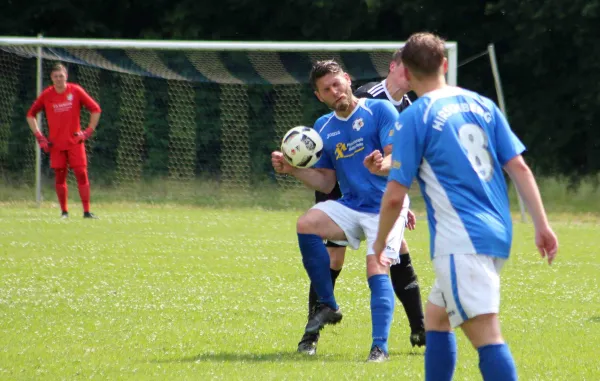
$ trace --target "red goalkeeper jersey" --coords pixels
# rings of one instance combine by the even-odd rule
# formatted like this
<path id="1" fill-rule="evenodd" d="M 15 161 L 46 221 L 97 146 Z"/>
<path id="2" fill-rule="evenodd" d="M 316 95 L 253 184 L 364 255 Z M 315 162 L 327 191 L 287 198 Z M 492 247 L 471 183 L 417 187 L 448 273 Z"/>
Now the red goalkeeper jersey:
<path id="1" fill-rule="evenodd" d="M 35 101 L 27 113 L 27 117 L 35 117 L 40 111 L 44 110 L 48 124 L 49 132 L 48 140 L 52 143 L 52 149 L 66 150 L 75 144 L 74 133 L 81 131 L 80 122 L 80 114 L 81 106 L 85 106 L 90 112 L 94 113 L 101 112 L 101 108 L 86 92 L 83 88 L 76 84 L 68 83 L 66 89 L 63 93 L 58 93 L 53 86 L 46 88 Z"/>

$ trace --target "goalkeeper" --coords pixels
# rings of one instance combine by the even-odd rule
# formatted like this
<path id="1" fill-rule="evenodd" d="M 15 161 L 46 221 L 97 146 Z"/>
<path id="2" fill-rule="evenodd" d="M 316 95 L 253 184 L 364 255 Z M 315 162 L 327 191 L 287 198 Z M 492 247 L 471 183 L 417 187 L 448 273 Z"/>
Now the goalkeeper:
<path id="1" fill-rule="evenodd" d="M 412 346 L 425 346 L 424 316 L 420 290 L 417 276 L 412 265 L 408 246 L 404 238 L 400 250 L 400 263 L 390 267 L 390 277 L 396 296 L 402 304 L 408 319 L 411 332 L 409 339 Z M 367 83 L 356 90 L 353 94 L 359 98 L 371 98 L 389 100 L 400 113 L 412 103 L 407 94 L 411 90 L 404 74 L 404 69 L 401 59 L 401 49 L 398 49 L 392 56 L 387 77 L 381 81 Z M 330 269 L 332 281 L 334 285 L 336 280 L 342 269 L 345 257 L 346 247 L 327 240 L 326 245 L 330 258 Z M 318 341 L 320 337 L 319 333 L 311 333 L 305 332 L 298 345 L 298 352 L 311 355 L 315 354 Z M 338 183 L 331 193 L 327 194 L 315 191 L 316 203 L 338 199 L 342 196 Z M 316 310 L 318 298 L 311 282 L 309 293 L 309 320 Z M 415 221 L 414 213 L 408 212 L 409 231 L 413 229 Z"/>
<path id="2" fill-rule="evenodd" d="M 60 218 L 68 218 L 68 192 L 66 180 L 67 176 L 67 165 L 72 169 L 76 177 L 79 193 L 83 206 L 83 217 L 95 219 L 95 215 L 90 212 L 90 188 L 87 170 L 87 160 L 84 141 L 91 137 L 100 119 L 101 109 L 97 102 L 92 99 L 83 88 L 76 84 L 67 82 L 68 76 L 66 67 L 61 63 L 57 63 L 52 67 L 50 75 L 53 85 L 45 89 L 34 102 L 27 114 L 27 121 L 41 149 L 45 152 L 50 154 L 50 164 L 55 173 L 55 187 L 62 213 Z M 48 124 L 49 140 L 41 133 L 35 116 L 41 111 L 44 111 Z M 81 106 L 85 106 L 91 113 L 89 125 L 83 132 L 80 127 L 80 114 Z"/>

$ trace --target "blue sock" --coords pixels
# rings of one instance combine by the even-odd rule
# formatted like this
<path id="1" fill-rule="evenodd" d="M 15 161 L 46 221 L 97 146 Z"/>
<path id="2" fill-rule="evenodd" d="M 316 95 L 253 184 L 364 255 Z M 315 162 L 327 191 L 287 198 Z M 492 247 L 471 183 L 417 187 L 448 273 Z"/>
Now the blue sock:
<path id="1" fill-rule="evenodd" d="M 484 381 L 517 381 L 517 374 L 515 364 L 511 352 L 507 345 L 503 343 L 504 344 L 494 344 L 483 346 L 478 348 L 479 356 L 479 367 Z"/>
<path id="2" fill-rule="evenodd" d="M 330 270 L 330 261 L 328 252 L 323 242 L 322 238 L 314 234 L 304 234 L 298 233 L 298 240 L 304 266 L 321 303 L 326 304 L 337 311 L 338 307 L 333 292 L 333 288 Z"/>
<path id="3" fill-rule="evenodd" d="M 385 274 L 380 274 L 369 277 L 368 282 L 371 292 L 372 335 L 373 341 L 372 347 L 377 346 L 388 354 L 388 347 L 387 343 L 391 326 L 394 310 L 395 296 L 389 276 Z"/>
<path id="4" fill-rule="evenodd" d="M 425 365 L 425 381 L 448 381 L 452 380 L 455 368 L 457 357 L 457 352 L 456 339 L 453 332 L 427 331 L 426 336 Z"/>

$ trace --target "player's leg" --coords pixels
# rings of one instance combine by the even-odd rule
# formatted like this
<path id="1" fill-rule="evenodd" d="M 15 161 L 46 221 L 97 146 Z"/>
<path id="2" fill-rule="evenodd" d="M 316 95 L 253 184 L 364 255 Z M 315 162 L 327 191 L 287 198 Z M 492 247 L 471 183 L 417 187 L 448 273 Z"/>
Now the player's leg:
<path id="1" fill-rule="evenodd" d="M 375 255 L 368 255 L 366 259 L 367 265 L 367 277 L 368 283 L 371 293 L 370 307 L 371 311 L 372 331 L 372 342 L 370 352 L 367 361 L 372 362 L 380 362 L 389 359 L 388 339 L 392 321 L 395 301 L 393 288 L 388 274 L 389 268 L 380 264 Z"/>
<path id="2" fill-rule="evenodd" d="M 408 319 L 411 330 L 410 341 L 412 346 L 424 346 L 426 341 L 425 336 L 423 308 L 420 289 L 417 276 L 414 270 L 409 252 L 409 247 L 403 236 L 400 251 L 400 263 L 390 267 L 390 276 L 395 293 L 402 304 Z M 410 201 L 408 197 L 406 197 L 401 214 L 404 218 L 407 218 Z"/>
<path id="3" fill-rule="evenodd" d="M 75 175 L 77 181 L 78 189 L 84 212 L 83 218 L 96 218 L 90 211 L 90 187 L 87 169 L 87 159 L 84 144 L 77 144 L 69 149 L 68 156 L 69 165 L 72 169 Z"/>
<path id="4" fill-rule="evenodd" d="M 500 296 L 500 286 L 499 273 L 504 260 L 481 255 L 470 255 L 456 258 L 455 266 L 457 279 L 458 300 L 462 299 L 463 309 L 468 318 L 462 323 L 461 328 L 478 352 L 479 356 L 479 367 L 484 381 L 517 380 L 516 366 L 510 350 L 502 336 L 498 317 Z M 461 281 L 468 279 L 468 283 L 461 285 Z"/>
<path id="5" fill-rule="evenodd" d="M 335 324 L 341 320 L 342 316 L 334 296 L 330 270 L 330 261 L 329 254 L 322 240 L 327 239 L 338 241 L 346 240 L 345 229 L 350 228 L 349 223 L 344 217 L 345 207 L 334 201 L 327 201 L 316 205 L 298 219 L 297 226 L 298 240 L 304 266 L 315 290 L 319 298 L 319 308 L 309 321 L 306 328 L 306 333 L 316 333 L 327 324 Z M 335 223 L 332 217 L 336 219 Z"/>
<path id="6" fill-rule="evenodd" d="M 409 252 L 408 244 L 403 237 L 400 252 L 400 263 L 390 267 L 390 276 L 394 291 L 403 306 L 408 319 L 411 330 L 410 341 L 412 346 L 424 346 L 426 341 L 425 335 L 423 307 L 421 297 L 421 292 L 417 276 L 414 270 Z"/>
<path id="7" fill-rule="evenodd" d="M 55 173 L 55 189 L 61 209 L 61 218 L 68 218 L 68 199 L 67 176 L 67 155 L 66 151 L 52 150 L 50 153 L 50 164 Z"/>
<path id="8" fill-rule="evenodd" d="M 342 269 L 344 262 L 346 247 L 335 243 L 331 241 L 326 241 L 325 244 L 329 255 L 330 261 L 330 271 L 332 283 L 333 288 L 335 288 L 335 284 L 338 277 Z M 318 296 L 311 282 L 309 289 L 309 296 L 308 311 L 309 317 L 314 312 L 316 307 L 318 303 Z"/>
<path id="9" fill-rule="evenodd" d="M 455 369 L 457 357 L 457 348 L 455 335 L 452 329 L 446 309 L 446 302 L 444 294 L 436 277 L 426 305 L 425 321 L 426 337 L 427 345 L 425 351 L 425 381 L 448 381 L 452 380 Z"/>
<path id="10" fill-rule="evenodd" d="M 369 287 L 371 291 L 372 339 L 371 349 L 367 361 L 372 362 L 379 362 L 384 361 L 389 358 L 388 343 L 389 334 L 393 317 L 395 299 L 394 292 L 389 275 L 389 267 L 382 265 L 378 262 L 372 247 L 376 237 L 379 215 L 372 215 L 361 219 L 361 223 L 367 242 L 367 275 Z M 386 255 L 395 261 L 399 261 L 399 253 L 403 235 L 406 218 L 406 214 L 400 216 L 394 227 L 388 237 L 386 245 Z"/>
<path id="11" fill-rule="evenodd" d="M 345 247 L 327 240 L 326 245 L 330 259 L 330 272 L 333 289 L 335 290 L 335 286 L 336 280 L 340 273 L 342 268 L 345 256 Z M 316 354 L 317 345 L 320 337 L 320 333 L 310 333 L 305 331 L 298 345 L 298 352 L 310 355 Z M 318 304 L 318 297 L 311 282 L 309 290 L 308 321 L 309 321 L 316 311 Z"/>

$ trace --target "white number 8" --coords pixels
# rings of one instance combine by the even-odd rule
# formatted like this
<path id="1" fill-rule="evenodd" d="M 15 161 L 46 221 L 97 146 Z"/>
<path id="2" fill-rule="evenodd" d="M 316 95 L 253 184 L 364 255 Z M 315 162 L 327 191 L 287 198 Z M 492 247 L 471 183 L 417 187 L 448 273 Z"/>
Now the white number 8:
<path id="1" fill-rule="evenodd" d="M 458 134 L 461 144 L 466 150 L 470 161 L 475 171 L 482 180 L 489 181 L 492 177 L 494 168 L 491 155 L 488 150 L 488 139 L 484 130 L 480 127 L 474 124 L 465 124 L 459 128 Z"/>

